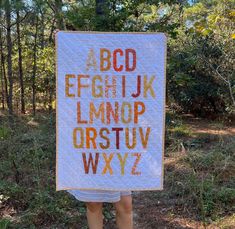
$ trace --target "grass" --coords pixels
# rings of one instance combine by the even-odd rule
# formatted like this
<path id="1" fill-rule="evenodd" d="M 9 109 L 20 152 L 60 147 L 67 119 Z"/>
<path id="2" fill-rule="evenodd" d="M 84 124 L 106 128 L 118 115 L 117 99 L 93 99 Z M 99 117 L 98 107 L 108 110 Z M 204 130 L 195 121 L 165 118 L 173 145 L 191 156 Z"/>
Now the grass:
<path id="1" fill-rule="evenodd" d="M 1 219 L 0 222 L 0 228 L 3 229 L 7 229 L 9 224 L 10 224 L 10 220 L 6 219 Z"/>
<path id="2" fill-rule="evenodd" d="M 233 216 L 235 209 L 235 140 L 234 136 L 229 136 L 213 135 L 204 133 L 195 135 L 189 126 L 188 127 L 180 121 L 174 121 L 174 125 L 170 124 L 168 130 L 168 141 L 167 154 L 166 156 L 174 160 L 166 166 L 166 172 L 165 183 L 168 191 L 163 194 L 169 198 L 175 198 L 178 205 L 182 204 L 186 207 L 187 211 L 193 214 L 206 225 L 214 221 L 221 219 L 226 216 Z M 183 151 L 181 145 L 185 146 Z M 220 123 L 219 128 L 223 128 Z"/>
<path id="3" fill-rule="evenodd" d="M 51 116 L 45 115 L 41 115 L 34 118 L 27 116 L 23 118 L 15 118 L 14 131 L 7 131 L 9 128 L 5 118 L 1 117 L 1 125 L 4 130 L 2 135 L 0 146 L 0 152 L 4 152 L 0 157 L 0 193 L 3 200 L 2 205 L 7 207 L 11 206 L 14 210 L 15 214 L 7 218 L 7 228 L 38 228 L 46 226 L 47 224 L 56 226 L 58 224 L 66 226 L 78 220 L 84 216 L 84 205 L 76 201 L 70 196 L 64 192 L 55 192 L 55 118 L 53 113 Z M 74 215 L 71 215 L 71 210 L 74 210 Z"/>
<path id="4" fill-rule="evenodd" d="M 189 192 L 197 203 L 198 209 L 203 220 L 206 220 L 206 217 L 211 217 L 214 221 L 221 213 L 228 212 L 233 212 L 235 209 L 235 181 L 234 177 L 235 171 L 235 156 L 234 152 L 235 146 L 235 142 L 233 138 L 229 145 L 218 145 L 213 149 L 205 153 L 204 151 L 194 151 L 189 153 L 184 159 L 187 166 L 192 170 L 192 174 L 194 174 L 194 177 L 188 179 L 188 188 Z"/>

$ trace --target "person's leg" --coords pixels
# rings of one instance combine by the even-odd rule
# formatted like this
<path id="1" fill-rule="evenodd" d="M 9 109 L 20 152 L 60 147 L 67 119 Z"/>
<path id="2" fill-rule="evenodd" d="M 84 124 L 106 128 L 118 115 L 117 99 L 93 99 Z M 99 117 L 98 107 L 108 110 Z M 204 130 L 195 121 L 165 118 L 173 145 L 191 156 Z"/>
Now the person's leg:
<path id="1" fill-rule="evenodd" d="M 120 197 L 120 201 L 114 203 L 114 205 L 116 209 L 116 219 L 117 225 L 119 229 L 133 229 L 133 220 L 132 203 L 132 196 L 130 195 L 125 195 Z"/>
<path id="2" fill-rule="evenodd" d="M 102 202 L 86 202 L 87 210 L 87 214 L 86 212 L 87 218 L 89 229 L 102 229 L 103 227 L 103 221 L 102 206 Z"/>

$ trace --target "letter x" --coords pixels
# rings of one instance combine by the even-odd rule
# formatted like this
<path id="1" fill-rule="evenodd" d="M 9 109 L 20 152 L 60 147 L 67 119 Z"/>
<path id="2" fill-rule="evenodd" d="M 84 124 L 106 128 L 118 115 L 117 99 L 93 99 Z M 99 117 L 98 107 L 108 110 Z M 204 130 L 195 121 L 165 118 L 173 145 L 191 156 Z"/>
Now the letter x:
<path id="1" fill-rule="evenodd" d="M 108 169 L 110 173 L 112 176 L 113 172 L 113 171 L 110 165 L 111 160 L 113 159 L 114 153 L 111 153 L 107 159 L 106 153 L 101 154 L 103 155 L 104 160 L 106 164 L 102 172 L 102 176 L 104 173 L 105 175 Z"/>

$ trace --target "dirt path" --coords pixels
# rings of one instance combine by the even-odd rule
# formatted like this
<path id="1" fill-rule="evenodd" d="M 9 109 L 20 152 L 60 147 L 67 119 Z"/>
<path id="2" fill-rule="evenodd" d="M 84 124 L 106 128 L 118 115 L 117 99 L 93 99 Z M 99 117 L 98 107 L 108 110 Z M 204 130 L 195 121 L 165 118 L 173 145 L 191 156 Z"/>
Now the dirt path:
<path id="1" fill-rule="evenodd" d="M 180 229 L 199 228 L 202 226 L 200 222 L 197 222 L 180 214 L 184 210 L 173 206 L 174 200 L 157 199 L 154 195 L 154 191 L 150 192 L 146 192 L 136 193 L 134 196 L 134 210 L 136 217 L 135 216 L 136 225 L 136 229 L 176 229 Z M 177 216 L 177 210 L 179 214 Z"/>

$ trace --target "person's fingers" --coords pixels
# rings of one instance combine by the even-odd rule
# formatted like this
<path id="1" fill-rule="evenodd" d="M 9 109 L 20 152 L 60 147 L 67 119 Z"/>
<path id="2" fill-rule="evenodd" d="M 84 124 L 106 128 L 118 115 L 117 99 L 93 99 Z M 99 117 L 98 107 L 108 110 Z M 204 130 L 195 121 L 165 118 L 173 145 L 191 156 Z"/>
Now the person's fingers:
<path id="1" fill-rule="evenodd" d="M 59 29 L 55 29 L 54 31 L 54 35 L 55 34 L 60 31 Z"/>
<path id="2" fill-rule="evenodd" d="M 56 35 L 60 30 L 59 29 L 55 29 L 53 32 L 53 34 L 54 40 Z"/>

